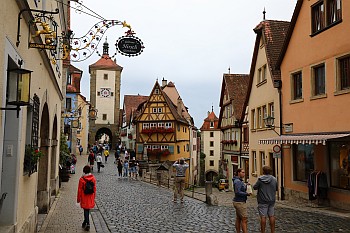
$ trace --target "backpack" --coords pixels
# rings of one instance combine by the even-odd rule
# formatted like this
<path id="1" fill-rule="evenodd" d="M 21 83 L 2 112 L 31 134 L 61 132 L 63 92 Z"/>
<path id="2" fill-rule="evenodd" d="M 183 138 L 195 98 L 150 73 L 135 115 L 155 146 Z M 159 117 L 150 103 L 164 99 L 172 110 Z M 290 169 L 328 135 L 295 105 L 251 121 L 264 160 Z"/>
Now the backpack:
<path id="1" fill-rule="evenodd" d="M 93 194 L 94 192 L 94 184 L 91 180 L 87 180 L 84 178 L 83 178 L 85 182 L 84 194 Z"/>

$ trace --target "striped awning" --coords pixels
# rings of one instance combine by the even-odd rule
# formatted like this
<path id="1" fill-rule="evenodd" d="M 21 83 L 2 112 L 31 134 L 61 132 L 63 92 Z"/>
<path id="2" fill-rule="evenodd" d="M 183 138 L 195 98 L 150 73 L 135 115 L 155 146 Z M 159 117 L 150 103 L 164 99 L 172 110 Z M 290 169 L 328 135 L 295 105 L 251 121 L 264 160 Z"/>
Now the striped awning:
<path id="1" fill-rule="evenodd" d="M 261 139 L 259 140 L 259 144 L 315 144 L 319 144 L 326 145 L 326 141 L 328 140 L 345 137 L 350 136 L 350 133 L 345 133 L 339 134 L 335 133 L 333 134 L 318 134 L 298 135 L 282 135 L 278 137 L 273 138 Z"/>

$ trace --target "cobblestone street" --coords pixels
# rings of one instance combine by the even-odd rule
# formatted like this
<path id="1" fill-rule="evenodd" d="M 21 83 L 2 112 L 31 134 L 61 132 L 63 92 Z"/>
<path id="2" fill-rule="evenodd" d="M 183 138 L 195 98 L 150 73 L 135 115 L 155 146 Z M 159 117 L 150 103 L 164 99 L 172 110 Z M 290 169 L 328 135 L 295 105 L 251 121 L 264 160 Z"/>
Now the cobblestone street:
<path id="1" fill-rule="evenodd" d="M 97 186 L 97 205 L 102 216 L 98 217 L 94 212 L 92 215 L 95 224 L 103 218 L 111 232 L 235 232 L 234 228 L 235 214 L 234 207 L 229 205 L 219 206 L 209 206 L 201 201 L 186 197 L 184 203 L 173 203 L 171 190 L 128 178 L 118 178 L 116 166 L 111 156 L 104 169 L 100 173 L 94 172 L 98 183 Z M 334 214 L 301 207 L 293 208 L 286 205 L 278 204 L 276 210 L 276 232 L 350 232 L 350 218 L 341 216 Z M 249 211 L 248 232 L 259 232 L 259 219 L 256 207 L 256 198 L 249 198 Z M 97 223 L 96 232 L 105 232 L 107 228 L 101 228 Z M 227 193 L 221 193 L 217 196 L 233 196 L 232 192 Z"/>

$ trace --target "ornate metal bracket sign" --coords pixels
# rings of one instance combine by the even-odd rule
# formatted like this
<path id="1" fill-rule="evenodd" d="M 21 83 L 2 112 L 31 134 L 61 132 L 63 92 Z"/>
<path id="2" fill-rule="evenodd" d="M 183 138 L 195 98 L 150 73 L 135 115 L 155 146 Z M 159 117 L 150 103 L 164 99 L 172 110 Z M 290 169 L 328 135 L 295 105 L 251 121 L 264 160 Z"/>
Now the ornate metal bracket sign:
<path id="1" fill-rule="evenodd" d="M 118 52 L 126 56 L 135 56 L 140 55 L 143 51 L 144 48 L 143 43 L 139 38 L 132 35 L 128 35 L 130 36 L 125 36 L 121 37 L 117 40 L 116 45 Z"/>
<path id="2" fill-rule="evenodd" d="M 52 50 L 56 50 L 57 46 L 57 28 L 58 26 L 56 22 L 54 21 L 52 17 L 42 16 L 37 15 L 33 21 L 31 22 L 31 26 L 35 28 L 39 24 L 38 28 L 42 30 L 37 30 L 34 32 L 36 33 L 29 36 L 28 47 L 31 48 L 45 49 Z M 37 37 L 39 37 L 43 38 L 44 43 L 37 43 L 33 42 L 33 39 Z M 51 24 L 53 28 L 52 30 L 50 24 Z"/>

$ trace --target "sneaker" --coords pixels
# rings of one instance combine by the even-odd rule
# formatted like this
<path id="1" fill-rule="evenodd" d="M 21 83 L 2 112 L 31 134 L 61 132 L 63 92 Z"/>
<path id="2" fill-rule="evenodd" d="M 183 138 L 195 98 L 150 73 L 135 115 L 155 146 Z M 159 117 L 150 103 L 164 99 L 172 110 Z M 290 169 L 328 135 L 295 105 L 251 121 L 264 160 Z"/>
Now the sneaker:
<path id="1" fill-rule="evenodd" d="M 82 224 L 82 228 L 85 228 L 86 227 L 86 223 L 84 221 Z"/>
<path id="2" fill-rule="evenodd" d="M 89 231 L 90 230 L 90 226 L 91 225 L 87 224 L 84 229 L 86 230 L 84 231 Z"/>

